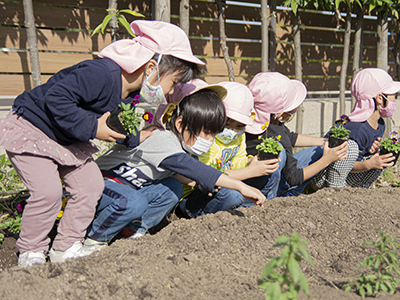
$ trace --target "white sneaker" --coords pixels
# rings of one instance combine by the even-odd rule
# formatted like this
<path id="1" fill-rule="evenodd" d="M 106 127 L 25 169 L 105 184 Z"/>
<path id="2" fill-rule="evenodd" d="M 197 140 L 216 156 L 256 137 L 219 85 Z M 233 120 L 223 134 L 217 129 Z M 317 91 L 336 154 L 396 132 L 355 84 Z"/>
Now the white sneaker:
<path id="1" fill-rule="evenodd" d="M 50 249 L 49 254 L 50 261 L 54 263 L 61 263 L 66 261 L 66 260 L 84 257 L 89 255 L 99 250 L 90 249 L 83 247 L 82 243 L 80 241 L 76 241 L 71 247 L 64 251 L 55 251 L 54 249 Z"/>
<path id="2" fill-rule="evenodd" d="M 46 260 L 45 256 L 43 251 L 35 252 L 31 251 L 27 251 L 19 255 L 18 262 L 18 266 L 23 268 L 30 267 L 35 264 L 44 264 Z"/>
<path id="3" fill-rule="evenodd" d="M 135 233 L 128 238 L 133 239 L 139 239 L 141 238 L 146 234 L 141 232 L 137 232 Z"/>
<path id="4" fill-rule="evenodd" d="M 90 238 L 86 238 L 84 242 L 83 247 L 84 247 L 91 250 L 99 251 L 104 248 L 108 246 L 108 244 L 107 242 L 103 242 L 95 240 Z"/>

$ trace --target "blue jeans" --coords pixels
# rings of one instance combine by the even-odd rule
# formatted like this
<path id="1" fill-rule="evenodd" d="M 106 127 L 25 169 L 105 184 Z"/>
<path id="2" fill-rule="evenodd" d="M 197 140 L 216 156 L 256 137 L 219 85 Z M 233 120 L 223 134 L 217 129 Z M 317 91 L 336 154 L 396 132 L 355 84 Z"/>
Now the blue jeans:
<path id="1" fill-rule="evenodd" d="M 312 164 L 317 161 L 322 157 L 323 153 L 323 147 L 319 146 L 316 146 L 305 149 L 293 154 L 294 158 L 296 158 L 298 162 L 297 167 L 298 169 L 302 169 Z M 288 192 L 289 192 L 297 196 L 302 192 L 307 185 L 313 178 L 314 176 L 306 180 L 301 184 L 297 186 L 290 186 L 285 179 L 282 174 L 276 196 L 280 196 Z"/>
<path id="2" fill-rule="evenodd" d="M 244 180 L 245 183 L 258 189 L 263 193 L 268 200 L 272 199 L 277 197 L 279 185 L 280 183 L 282 170 L 286 163 L 286 151 L 281 151 L 279 155 L 280 160 L 278 169 L 274 173 L 270 175 L 251 178 Z"/>
<path id="3" fill-rule="evenodd" d="M 88 229 L 88 237 L 100 241 L 109 241 L 116 235 L 126 226 L 132 222 L 135 224 L 136 229 L 140 229 L 144 231 L 158 224 L 163 218 L 178 202 L 182 195 L 182 187 L 179 181 L 174 178 L 167 178 L 151 185 L 146 186 L 139 190 L 136 190 L 127 185 L 120 184 L 109 180 L 105 181 L 105 188 L 101 199 L 98 204 L 95 218 Z"/>
<path id="4" fill-rule="evenodd" d="M 254 205 L 254 203 L 249 200 L 245 199 L 238 191 L 226 188 L 222 188 L 211 197 L 203 193 L 199 190 L 195 190 L 189 195 L 180 202 L 180 209 L 187 217 L 194 218 L 199 216 L 217 212 L 220 211 L 225 211 L 236 208 L 241 207 Z"/>

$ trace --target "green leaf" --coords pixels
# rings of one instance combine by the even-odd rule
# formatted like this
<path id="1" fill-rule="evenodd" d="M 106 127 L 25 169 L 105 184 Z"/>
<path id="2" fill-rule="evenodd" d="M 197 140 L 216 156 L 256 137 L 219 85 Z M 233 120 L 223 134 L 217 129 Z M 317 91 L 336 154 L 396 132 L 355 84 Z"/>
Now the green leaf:
<path id="1" fill-rule="evenodd" d="M 292 1 L 291 4 L 292 11 L 294 15 L 297 15 L 297 11 L 298 7 L 297 3 L 294 1 Z"/>
<path id="2" fill-rule="evenodd" d="M 277 300 L 280 298 L 281 294 L 281 288 L 279 282 L 275 282 L 266 290 L 265 299 Z"/>
<path id="3" fill-rule="evenodd" d="M 304 246 L 300 244 L 298 246 L 299 253 L 300 252 L 307 261 L 312 265 L 313 265 L 313 261 L 311 257 Z"/>
<path id="4" fill-rule="evenodd" d="M 100 31 L 102 27 L 102 24 L 99 24 L 93 31 L 91 35 L 92 38 L 93 36 L 94 35 Z"/>
<path id="5" fill-rule="evenodd" d="M 261 276 L 261 278 L 263 278 L 270 274 L 271 274 L 272 271 L 275 267 L 275 262 L 276 264 L 275 260 L 271 260 L 263 269 Z"/>
<path id="6" fill-rule="evenodd" d="M 113 14 L 109 14 L 104 18 L 102 23 L 101 26 L 101 32 L 104 33 L 104 31 L 107 25 L 115 14 L 114 12 Z"/>
<path id="7" fill-rule="evenodd" d="M 309 296 L 309 292 L 307 279 L 306 278 L 304 274 L 302 273 L 300 273 L 300 280 L 299 284 L 300 286 L 307 296 Z"/>
<path id="8" fill-rule="evenodd" d="M 129 9 L 123 9 L 119 11 L 121 12 L 119 13 L 127 13 L 137 17 L 142 17 L 144 18 L 145 16 L 135 11 L 133 11 Z"/>
<path id="9" fill-rule="evenodd" d="M 132 31 L 130 27 L 130 25 L 126 19 L 123 15 L 119 15 L 117 19 L 120 24 L 126 29 L 131 36 L 136 37 L 134 33 Z"/>
<path id="10" fill-rule="evenodd" d="M 293 280 L 296 284 L 299 280 L 301 271 L 300 270 L 299 265 L 295 259 L 294 256 L 291 255 L 289 258 L 288 265 L 288 269 L 292 276 L 293 278 Z"/>

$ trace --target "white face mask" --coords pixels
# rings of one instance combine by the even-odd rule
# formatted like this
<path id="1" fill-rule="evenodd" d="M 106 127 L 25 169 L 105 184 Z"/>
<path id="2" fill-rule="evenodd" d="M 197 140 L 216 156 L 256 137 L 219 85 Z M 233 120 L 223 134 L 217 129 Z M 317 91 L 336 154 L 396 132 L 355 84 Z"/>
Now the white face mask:
<path id="1" fill-rule="evenodd" d="M 158 66 L 161 59 L 162 55 L 160 54 L 157 60 L 157 64 L 155 69 L 151 72 L 149 76 L 146 75 L 146 77 L 142 84 L 141 90 L 140 93 L 141 98 L 146 102 L 150 104 L 159 104 L 165 101 L 165 96 L 162 88 L 160 82 L 159 74 L 158 70 Z M 155 71 L 157 71 L 157 73 L 158 85 L 154 86 L 149 83 L 148 81 Z"/>
<path id="2" fill-rule="evenodd" d="M 192 147 L 188 146 L 182 139 L 181 144 L 183 149 L 189 153 L 196 156 L 200 156 L 208 151 L 214 142 L 215 141 L 209 141 L 203 138 L 195 136 L 196 140 L 196 141 Z"/>
<path id="3" fill-rule="evenodd" d="M 239 130 L 231 128 L 224 128 L 224 130 L 216 135 L 217 140 L 224 144 L 229 144 L 231 143 L 238 138 L 244 133 L 244 130 Z"/>

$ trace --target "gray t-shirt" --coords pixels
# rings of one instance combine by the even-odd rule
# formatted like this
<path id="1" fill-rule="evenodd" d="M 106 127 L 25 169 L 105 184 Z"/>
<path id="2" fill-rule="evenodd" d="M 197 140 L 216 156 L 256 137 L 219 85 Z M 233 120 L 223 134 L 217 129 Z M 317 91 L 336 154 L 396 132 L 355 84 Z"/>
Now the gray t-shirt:
<path id="1" fill-rule="evenodd" d="M 129 183 L 138 189 L 143 186 L 151 184 L 156 181 L 164 179 L 175 174 L 174 172 L 160 167 L 160 163 L 166 158 L 174 154 L 182 153 L 186 153 L 182 148 L 179 140 L 173 132 L 169 131 L 165 131 L 155 130 L 153 135 L 149 137 L 137 147 L 132 149 L 122 145 L 116 144 L 107 152 L 96 160 L 96 161 L 104 176 L 119 180 L 123 183 Z"/>

